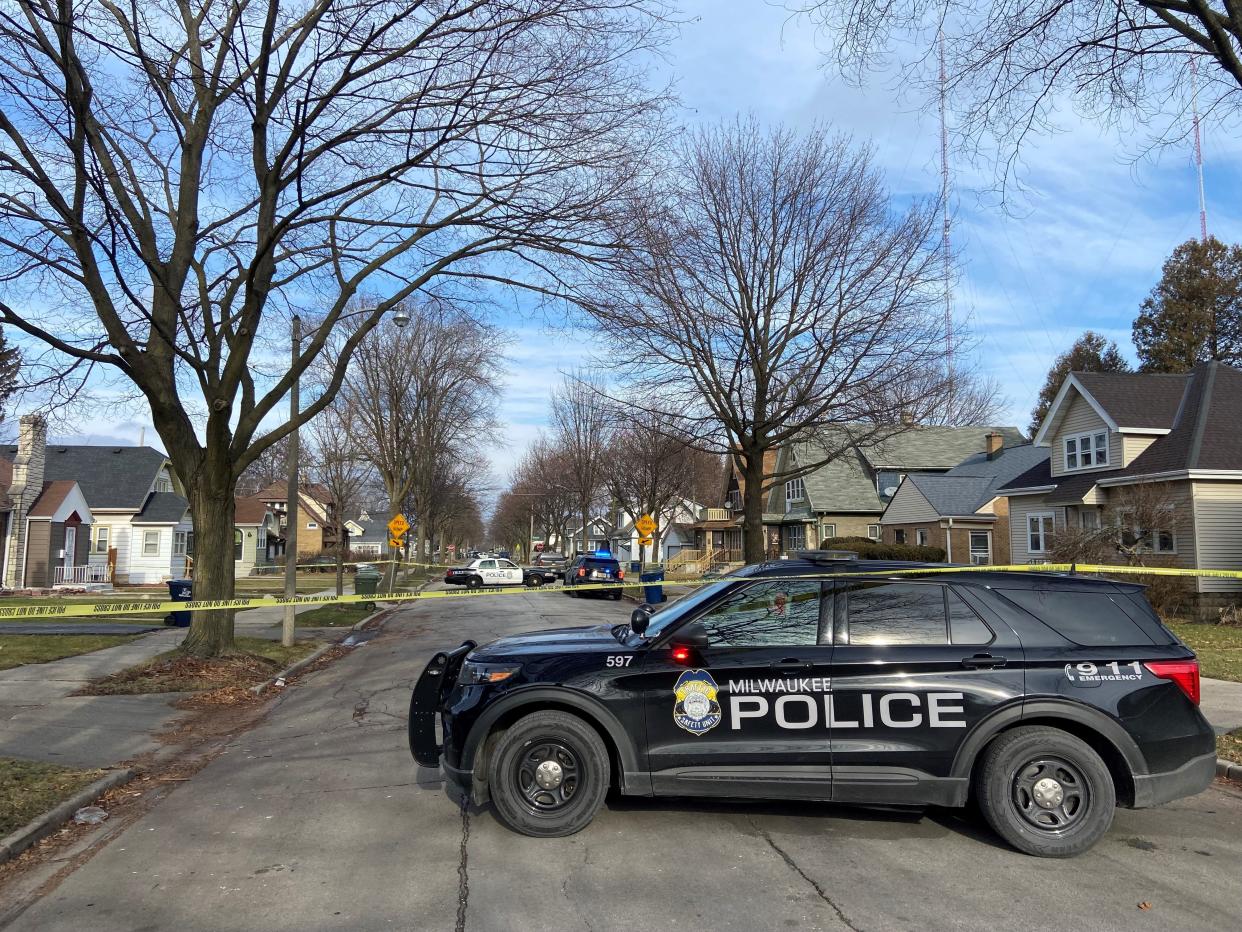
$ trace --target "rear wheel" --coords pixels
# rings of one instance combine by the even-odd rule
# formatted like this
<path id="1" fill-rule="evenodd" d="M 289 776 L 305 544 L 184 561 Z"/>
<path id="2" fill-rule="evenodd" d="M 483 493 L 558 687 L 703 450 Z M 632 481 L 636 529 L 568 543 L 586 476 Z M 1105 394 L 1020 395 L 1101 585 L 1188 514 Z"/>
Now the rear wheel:
<path id="1" fill-rule="evenodd" d="M 1071 857 L 1089 849 L 1107 832 L 1112 822 L 1116 804 L 1114 783 L 1106 764 L 1088 744 L 1066 732 L 1047 726 L 1026 726 L 1004 733 L 987 747 L 977 776 L 976 789 L 980 807 L 989 824 L 1002 838 L 1024 853 L 1045 857 Z"/>
<path id="2" fill-rule="evenodd" d="M 476 590 L 483 586 L 483 580 L 479 577 L 475 576 L 468 579 L 466 583 L 467 589 Z"/>
<path id="3" fill-rule="evenodd" d="M 533 837 L 560 837 L 576 833 L 588 824 L 601 806 L 608 788 L 610 773 L 607 749 L 597 732 L 581 718 L 563 712 L 545 711 L 528 714 L 503 733 L 490 757 L 488 777 L 491 799 L 499 819 L 513 830 Z"/>
<path id="4" fill-rule="evenodd" d="M 622 590 L 618 589 L 610 593 L 610 598 L 616 601 L 620 601 L 622 597 Z"/>

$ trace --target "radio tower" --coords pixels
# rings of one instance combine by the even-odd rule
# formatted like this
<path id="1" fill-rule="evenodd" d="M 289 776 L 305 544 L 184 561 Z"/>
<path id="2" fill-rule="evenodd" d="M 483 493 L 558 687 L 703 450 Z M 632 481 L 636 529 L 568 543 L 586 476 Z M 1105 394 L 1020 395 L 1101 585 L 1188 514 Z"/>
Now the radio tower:
<path id="1" fill-rule="evenodd" d="M 1197 101 L 1198 90 L 1197 67 L 1197 57 L 1191 57 L 1192 102 L 1193 131 L 1194 143 L 1194 153 L 1197 175 L 1199 203 L 1199 215 L 1201 231 L 1201 240 L 1206 242 L 1208 235 L 1206 219 L 1206 209 L 1200 123 Z"/>
<path id="2" fill-rule="evenodd" d="M 951 226 L 949 198 L 950 186 L 947 121 L 947 80 L 943 31 L 938 32 L 939 80 L 940 157 L 941 167 L 941 195 L 943 216 L 942 235 L 942 252 L 944 283 L 946 350 L 946 365 L 949 382 L 950 403 L 954 385 L 954 349 L 951 242 L 950 236 Z"/>

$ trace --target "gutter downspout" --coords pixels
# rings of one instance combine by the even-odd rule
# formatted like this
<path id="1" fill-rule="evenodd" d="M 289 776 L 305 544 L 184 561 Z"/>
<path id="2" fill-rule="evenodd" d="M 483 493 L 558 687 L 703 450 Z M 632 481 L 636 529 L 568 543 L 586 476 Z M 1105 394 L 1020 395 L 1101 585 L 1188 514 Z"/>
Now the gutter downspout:
<path id="1" fill-rule="evenodd" d="M 948 529 L 946 535 L 946 562 L 951 563 L 953 562 L 952 553 L 951 533 L 953 528 L 953 519 L 950 515 L 948 519 Z"/>

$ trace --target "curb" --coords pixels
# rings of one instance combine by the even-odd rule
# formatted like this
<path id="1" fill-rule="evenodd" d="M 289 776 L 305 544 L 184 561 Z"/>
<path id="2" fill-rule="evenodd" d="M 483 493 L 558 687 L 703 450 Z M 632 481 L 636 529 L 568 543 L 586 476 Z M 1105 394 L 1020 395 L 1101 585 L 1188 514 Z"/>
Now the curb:
<path id="1" fill-rule="evenodd" d="M 1218 758 L 1216 762 L 1216 775 L 1218 777 L 1242 783 L 1242 764 L 1234 763 Z"/>
<path id="2" fill-rule="evenodd" d="M 338 642 L 330 642 L 306 657 L 300 660 L 261 683 L 255 686 L 250 687 L 250 691 L 256 695 L 260 694 L 277 680 L 282 678 L 287 679 L 311 664 L 329 650 L 338 646 Z"/>
<path id="3" fill-rule="evenodd" d="M 137 773 L 131 769 L 120 769 L 109 773 L 50 810 L 37 817 L 26 825 L 0 840 L 0 863 L 7 862 L 72 819 L 78 809 L 95 801 L 107 791 L 132 779 Z"/>

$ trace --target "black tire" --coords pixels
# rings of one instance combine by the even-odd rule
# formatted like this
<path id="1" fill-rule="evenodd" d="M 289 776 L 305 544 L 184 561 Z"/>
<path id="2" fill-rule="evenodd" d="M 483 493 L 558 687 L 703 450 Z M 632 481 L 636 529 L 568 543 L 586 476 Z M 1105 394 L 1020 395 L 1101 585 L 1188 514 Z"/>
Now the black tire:
<path id="1" fill-rule="evenodd" d="M 623 592 L 619 589 L 610 593 L 610 598 L 615 601 L 620 601 L 622 598 Z"/>
<path id="2" fill-rule="evenodd" d="M 488 775 L 490 795 L 497 816 L 506 826 L 519 833 L 534 837 L 563 837 L 580 831 L 591 821 L 602 804 L 610 784 L 609 754 L 599 734 L 584 720 L 574 715 L 557 711 L 533 712 L 519 720 L 500 736 L 490 756 Z M 549 763 L 557 765 L 540 780 L 538 768 Z M 560 780 L 555 786 L 546 785 L 553 780 Z"/>
<path id="3" fill-rule="evenodd" d="M 467 589 L 474 590 L 480 589 L 483 585 L 483 581 L 479 576 L 469 577 L 466 583 Z"/>
<path id="4" fill-rule="evenodd" d="M 1091 848 L 1110 828 L 1116 809 L 1115 787 L 1107 766 L 1097 753 L 1082 740 L 1060 729 L 1044 726 L 1024 726 L 1003 733 L 986 748 L 976 778 L 976 791 L 981 811 L 993 830 L 1019 851 L 1040 857 L 1063 858 L 1075 856 Z"/>

